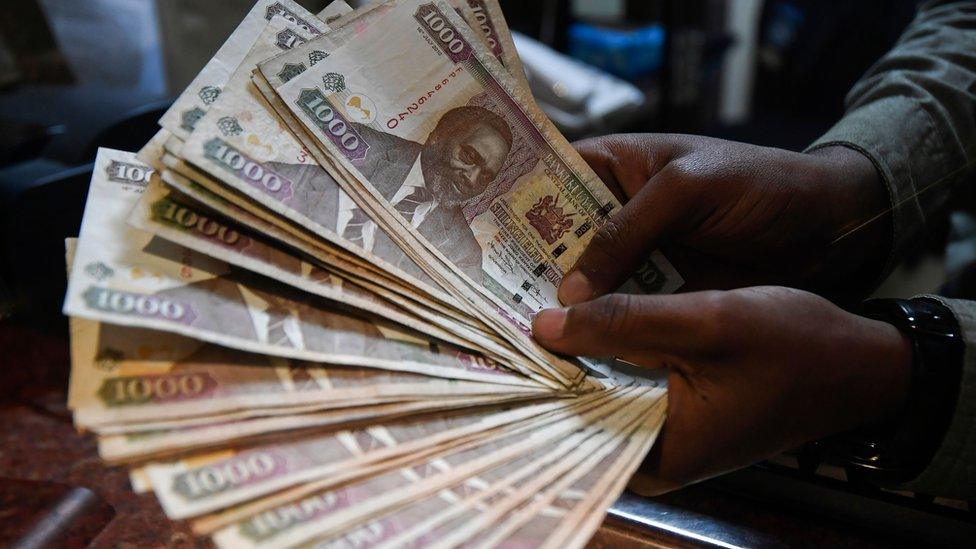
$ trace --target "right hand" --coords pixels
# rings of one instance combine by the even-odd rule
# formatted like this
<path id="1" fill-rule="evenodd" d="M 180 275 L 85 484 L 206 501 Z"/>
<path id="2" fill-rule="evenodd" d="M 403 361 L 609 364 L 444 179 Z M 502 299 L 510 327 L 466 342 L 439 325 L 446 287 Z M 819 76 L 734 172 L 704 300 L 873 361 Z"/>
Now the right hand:
<path id="1" fill-rule="evenodd" d="M 913 352 L 911 341 L 890 324 L 854 315 L 818 296 L 791 288 L 757 287 L 721 292 L 693 292 L 674 295 L 610 295 L 575 306 L 540 311 L 533 321 L 533 335 L 548 349 L 567 355 L 617 356 L 644 367 L 668 367 L 668 417 L 653 449 L 630 487 L 640 494 L 653 495 L 754 463 L 818 438 L 896 417 L 903 410 L 910 391 Z"/>
<path id="2" fill-rule="evenodd" d="M 854 150 L 838 146 L 802 153 L 696 136 L 659 134 L 623 134 L 588 139 L 575 144 L 577 150 L 609 187 L 621 198 L 625 205 L 597 233 L 559 288 L 559 298 L 565 305 L 577 304 L 614 291 L 639 267 L 653 249 L 660 248 L 687 280 L 685 290 L 726 289 L 758 285 L 782 285 L 806 289 L 840 299 L 860 299 L 880 274 L 892 242 L 890 214 L 878 218 L 832 245 L 837 237 L 889 208 L 889 196 L 870 159 Z"/>

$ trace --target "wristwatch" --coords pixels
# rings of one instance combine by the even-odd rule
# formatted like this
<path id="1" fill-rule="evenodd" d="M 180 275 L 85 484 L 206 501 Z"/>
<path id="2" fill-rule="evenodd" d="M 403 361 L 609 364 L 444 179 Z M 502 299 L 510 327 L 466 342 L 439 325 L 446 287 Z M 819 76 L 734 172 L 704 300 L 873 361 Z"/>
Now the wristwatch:
<path id="1" fill-rule="evenodd" d="M 917 477 L 932 459 L 947 431 L 953 415 L 958 397 L 963 363 L 964 345 L 959 325 L 951 311 L 936 298 L 923 297 L 911 299 L 872 299 L 863 303 L 859 312 L 863 316 L 892 324 L 912 341 L 913 357 L 910 393 L 904 408 L 895 418 L 880 425 L 873 425 L 831 439 L 826 446 L 829 456 L 860 472 L 868 480 L 884 484 L 902 483 Z"/>

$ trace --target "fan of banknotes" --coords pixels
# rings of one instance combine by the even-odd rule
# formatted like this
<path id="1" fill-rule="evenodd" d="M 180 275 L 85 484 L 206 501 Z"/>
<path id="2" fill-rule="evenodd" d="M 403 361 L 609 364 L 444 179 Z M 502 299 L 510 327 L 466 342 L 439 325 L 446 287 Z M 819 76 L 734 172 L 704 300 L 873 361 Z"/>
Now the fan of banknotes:
<path id="1" fill-rule="evenodd" d="M 288 0 L 259 0 L 213 58 L 160 120 L 161 131 L 137 153 L 99 150 L 80 235 L 68 242 L 69 285 L 64 310 L 71 318 L 72 369 L 69 400 L 78 428 L 95 433 L 103 460 L 130 467 L 134 490 L 154 493 L 170 519 L 190 520 L 193 530 L 223 547 L 582 546 L 651 447 L 665 417 L 666 389 L 654 380 L 628 376 L 601 362 L 552 355 L 530 338 L 531 314 L 557 304 L 556 287 L 594 233 L 621 205 L 534 104 L 508 29 L 495 0 L 397 0 L 370 4 L 355 11 L 338 1 L 316 16 Z M 682 280 L 657 252 L 624 290 L 638 292 L 671 292 Z"/>

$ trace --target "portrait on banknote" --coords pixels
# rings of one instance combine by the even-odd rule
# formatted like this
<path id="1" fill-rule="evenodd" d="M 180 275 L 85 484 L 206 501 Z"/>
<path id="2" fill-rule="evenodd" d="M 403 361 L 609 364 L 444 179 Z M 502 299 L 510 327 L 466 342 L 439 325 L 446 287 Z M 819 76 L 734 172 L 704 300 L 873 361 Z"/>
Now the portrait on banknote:
<path id="1" fill-rule="evenodd" d="M 452 108 L 443 113 L 423 144 L 356 123 L 360 136 L 369 144 L 370 150 L 361 169 L 363 174 L 403 217 L 470 277 L 476 281 L 482 278 L 482 250 L 464 217 L 464 208 L 469 201 L 482 194 L 496 178 L 505 163 L 513 144 L 513 136 L 510 127 L 502 117 L 482 107 L 466 105 Z M 419 172 L 420 177 L 410 176 Z"/>

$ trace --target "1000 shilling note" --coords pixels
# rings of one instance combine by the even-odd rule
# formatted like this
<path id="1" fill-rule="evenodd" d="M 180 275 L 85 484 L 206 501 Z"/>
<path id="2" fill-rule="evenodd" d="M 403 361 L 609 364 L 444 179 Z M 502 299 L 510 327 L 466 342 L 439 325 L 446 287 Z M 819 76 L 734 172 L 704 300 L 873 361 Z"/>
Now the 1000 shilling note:
<path id="1" fill-rule="evenodd" d="M 453 396 L 434 396 L 387 399 L 380 397 L 365 399 L 360 405 L 320 411 L 314 410 L 291 414 L 274 414 L 262 417 L 229 420 L 214 418 L 212 422 L 186 427 L 172 428 L 111 435 L 98 435 L 99 456 L 110 463 L 137 462 L 202 451 L 207 448 L 250 443 L 263 437 L 279 438 L 284 435 L 304 434 L 311 435 L 326 430 L 366 423 L 390 422 L 409 415 L 450 411 L 471 407 L 520 401 L 529 398 L 515 392 L 510 394 Z"/>
<path id="2" fill-rule="evenodd" d="M 594 471 L 601 473 L 608 467 L 621 478 L 628 479 L 624 466 L 633 460 L 626 445 L 636 439 L 644 443 L 655 434 L 663 419 L 664 400 L 660 391 L 652 391 L 639 398 L 629 408 L 604 419 L 599 426 L 602 433 L 583 442 L 578 450 L 552 464 L 543 473 L 516 483 L 510 493 L 494 495 L 482 503 L 488 511 L 467 511 L 431 534 L 447 546 L 461 541 L 476 546 L 494 547 L 530 521 L 538 514 L 550 511 L 550 503 L 568 488 L 578 483 Z M 591 486 L 579 496 L 591 502 L 606 495 L 603 489 L 616 485 L 616 480 L 603 485 Z M 582 539 L 588 539 L 593 532 L 578 524 Z M 653 428 L 649 431 L 643 428 L 648 425 Z"/>
<path id="3" fill-rule="evenodd" d="M 197 533 L 212 533 L 220 529 L 228 532 L 242 526 L 246 530 L 251 528 L 247 525 L 254 517 L 290 514 L 297 503 L 323 496 L 336 489 L 337 484 L 328 478 L 311 482 L 195 520 L 193 526 Z M 565 406 L 548 407 L 549 412 L 542 415 L 534 415 L 528 420 L 515 422 L 490 431 L 486 430 L 477 436 L 445 450 L 449 452 L 461 451 L 492 441 L 510 437 L 521 438 L 521 434 L 583 415 L 596 408 L 610 405 L 622 395 L 623 391 L 614 390 L 597 392 L 569 401 L 564 401 Z M 322 517 L 321 513 L 314 513 L 303 518 L 293 516 L 279 524 L 285 528 L 258 537 L 267 539 L 282 534 L 293 536 L 290 532 Z M 413 464 L 446 456 L 440 451 L 430 454 L 406 456 L 405 464 Z M 232 538 L 236 534 L 226 534 Z"/>
<path id="4" fill-rule="evenodd" d="M 434 344 L 385 322 L 370 321 L 341 312 L 314 296 L 231 267 L 230 265 L 126 226 L 125 219 L 143 191 L 151 170 L 135 161 L 133 154 L 101 149 L 97 158 L 77 250 L 76 264 L 70 275 L 64 313 L 105 322 L 163 330 L 246 351 L 333 364 L 370 367 L 412 372 L 448 378 L 530 386 L 537 386 L 523 377 L 504 371 L 492 361 L 447 345 Z M 236 239 L 244 236 L 226 232 L 221 238 Z"/>
<path id="5" fill-rule="evenodd" d="M 251 68 L 244 63 L 232 78 L 233 82 L 199 122 L 179 152 L 184 160 L 250 199 L 273 211 L 286 214 L 290 219 L 299 219 L 304 227 L 315 227 L 318 235 L 341 250 L 360 256 L 426 294 L 439 295 L 444 294 L 422 269 L 407 256 L 388 235 L 371 222 L 328 172 L 317 165 L 306 149 L 279 121 L 249 79 Z M 371 11 L 330 34 L 312 50 L 304 53 L 294 67 L 313 66 L 327 58 L 334 47 L 369 23 L 376 14 Z M 267 48 L 264 44 L 271 36 L 256 40 L 254 47 L 259 53 L 247 56 L 256 62 L 266 57 Z M 279 188 L 283 181 L 289 189 L 283 193 Z"/>
<path id="6" fill-rule="evenodd" d="M 262 518 L 266 524 L 281 508 L 262 513 L 239 525 L 236 532 L 233 526 L 214 537 L 221 546 L 256 547 L 291 547 L 317 537 L 326 537 L 353 530 L 360 524 L 371 521 L 384 514 L 405 506 L 412 506 L 420 500 L 463 483 L 482 473 L 489 473 L 488 481 L 504 480 L 499 468 L 509 475 L 519 475 L 541 481 L 546 461 L 536 461 L 547 454 L 551 460 L 572 451 L 585 455 L 595 449 L 592 437 L 605 428 L 596 421 L 618 411 L 624 412 L 613 416 L 615 421 L 626 421 L 633 399 L 620 398 L 588 410 L 530 425 L 525 428 L 504 431 L 498 436 L 429 460 L 420 460 L 400 471 L 394 471 L 340 488 L 330 493 L 320 493 L 319 497 L 335 499 L 335 503 L 329 512 L 300 521 L 286 521 L 270 535 L 262 536 L 258 543 L 246 534 L 254 533 L 247 525 L 257 526 Z M 569 467 L 574 461 L 565 459 L 560 466 Z"/>
<path id="7" fill-rule="evenodd" d="M 264 104 L 255 91 L 247 89 L 253 87 L 250 81 L 251 68 L 258 62 L 306 41 L 314 35 L 292 20 L 276 18 L 269 22 L 254 42 L 238 68 L 229 77 L 220 97 L 213 103 L 211 111 L 197 122 L 196 127 L 212 127 L 228 140 L 249 145 L 266 153 L 271 148 L 280 148 L 275 139 L 281 132 L 271 131 L 254 118 L 261 116 Z M 207 184 L 209 178 L 201 177 L 195 170 L 183 170 L 182 174 L 200 184 Z M 166 141 L 168 147 L 178 154 L 184 149 L 182 142 L 174 137 Z M 218 177 L 231 175 L 222 169 L 208 175 Z M 290 151 L 286 145 L 284 153 L 294 152 L 297 157 L 304 154 L 298 149 Z M 415 265 L 412 272 L 421 276 L 427 276 Z M 289 40 L 282 40 L 283 33 L 287 34 Z M 226 106 L 234 106 L 231 113 Z M 260 131 L 255 131 L 255 123 Z M 151 154 L 147 151 L 147 159 Z M 306 205 L 311 209 L 313 205 Z"/>
<path id="8" fill-rule="evenodd" d="M 400 456 L 436 451 L 438 446 L 478 436 L 491 430 L 566 408 L 570 404 L 558 401 L 519 407 L 503 411 L 465 410 L 450 414 L 438 414 L 405 419 L 384 425 L 325 434 L 249 448 L 236 453 L 219 452 L 211 459 L 194 457 L 167 464 L 150 465 L 147 470 L 156 493 L 168 517 L 184 518 L 222 509 L 302 483 L 324 478 L 335 484 L 353 477 L 356 470 Z"/>
<path id="9" fill-rule="evenodd" d="M 594 233 L 621 204 L 556 131 L 517 92 L 490 55 L 484 55 L 466 27 L 445 4 L 416 1 L 397 2 L 383 18 L 383 24 L 366 27 L 331 56 L 277 88 L 280 97 L 322 144 L 400 219 L 403 226 L 415 230 L 437 252 L 478 287 L 486 288 L 510 311 L 523 320 L 542 307 L 558 306 L 556 287 Z M 292 54 L 312 49 L 328 35 L 293 49 Z M 663 274 L 651 283 L 666 284 Z"/>
<path id="10" fill-rule="evenodd" d="M 319 296 L 348 305 L 367 313 L 373 313 L 436 338 L 462 345 L 468 344 L 449 332 L 413 316 L 401 308 L 355 286 L 301 258 L 269 243 L 240 226 L 208 211 L 185 196 L 180 196 L 154 178 L 129 218 L 128 224 L 204 254 L 221 259 Z M 247 237 L 246 243 L 230 244 L 216 236 L 221 231 L 234 231 Z"/>
<path id="11" fill-rule="evenodd" d="M 528 91 L 528 84 L 523 66 L 517 51 L 510 31 L 497 0 L 452 0 L 452 4 L 462 4 L 461 14 L 467 22 L 476 32 L 480 31 L 489 50 L 505 67 L 521 87 Z"/>
<path id="12" fill-rule="evenodd" d="M 350 283 L 336 274 L 319 268 L 303 258 L 272 245 L 238 225 L 208 211 L 191 199 L 153 179 L 129 218 L 130 225 L 194 250 L 285 283 L 308 292 L 349 306 L 370 314 L 374 314 L 435 338 L 488 355 L 506 364 L 521 360 L 518 356 L 489 338 L 436 312 L 414 304 L 398 295 L 386 293 L 386 299 L 358 285 Z M 221 231 L 234 231 L 247 236 L 246 243 L 229 244 L 216 236 Z"/>
<path id="13" fill-rule="evenodd" d="M 241 204 L 235 203 L 170 169 L 164 169 L 161 178 L 166 186 L 175 190 L 227 218 L 236 220 L 250 229 L 286 247 L 300 252 L 311 258 L 324 269 L 338 273 L 402 306 L 410 308 L 422 307 L 441 318 L 462 323 L 471 328 L 476 328 L 485 333 L 486 327 L 473 319 L 447 307 L 427 294 L 420 294 L 399 284 L 394 280 L 377 271 L 366 269 L 347 255 L 336 254 L 333 250 L 314 245 L 314 235 L 304 234 L 300 237 L 276 224 L 271 223 L 243 208 Z"/>
<path id="14" fill-rule="evenodd" d="M 508 332 L 528 346 L 529 315 L 543 308 L 557 306 L 556 288 L 594 233 L 621 204 L 503 69 L 473 36 L 472 32 L 446 4 L 415 1 L 394 2 L 379 24 L 366 27 L 326 59 L 288 80 L 276 90 L 284 103 L 315 137 L 311 147 L 320 147 L 361 183 L 371 198 L 373 218 L 386 223 L 390 231 L 407 231 L 440 265 L 444 265 L 492 302 L 481 310 L 497 318 L 499 310 L 518 328 Z M 656 265 L 651 262 L 642 274 L 645 290 L 671 290 L 680 280 L 658 253 Z M 316 48 L 327 35 L 292 49 L 287 56 Z M 282 181 L 282 193 L 302 186 Z M 273 78 L 261 64 L 263 77 Z M 541 357 L 550 356 L 534 346 Z"/>
<path id="15" fill-rule="evenodd" d="M 272 413 L 274 409 L 293 409 L 298 406 L 314 409 L 340 408 L 365 402 L 393 399 L 484 394 L 519 394 L 523 389 L 499 385 L 455 381 L 407 373 L 364 368 L 329 366 L 241 352 L 170 333 L 101 323 L 81 318 L 71 318 L 72 361 L 70 391 L 75 423 L 80 427 L 93 428 L 110 425 L 142 424 L 138 430 L 145 431 L 147 424 L 197 417 L 216 416 L 240 411 L 260 415 Z"/>

